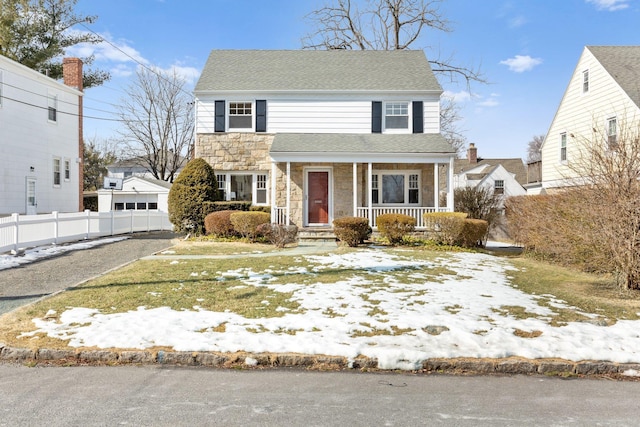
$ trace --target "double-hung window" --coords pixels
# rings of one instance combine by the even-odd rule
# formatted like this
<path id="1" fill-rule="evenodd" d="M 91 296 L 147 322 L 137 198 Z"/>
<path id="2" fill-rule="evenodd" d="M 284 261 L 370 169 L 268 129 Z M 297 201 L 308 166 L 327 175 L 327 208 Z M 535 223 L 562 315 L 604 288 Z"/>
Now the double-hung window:
<path id="1" fill-rule="evenodd" d="M 560 138 L 560 158 L 561 162 L 566 162 L 567 160 L 567 134 L 565 133 L 561 133 Z"/>
<path id="2" fill-rule="evenodd" d="M 70 179 L 70 161 L 69 159 L 65 159 L 64 162 L 64 177 L 65 181 L 69 181 Z"/>
<path id="3" fill-rule="evenodd" d="M 252 129 L 253 119 L 253 108 L 251 102 L 229 102 L 229 129 Z"/>
<path id="4" fill-rule="evenodd" d="M 268 202 L 268 175 L 257 173 L 243 173 L 239 172 L 235 173 L 217 174 L 216 177 L 218 184 L 218 188 L 222 200 L 233 201 L 249 201 L 256 205 L 266 205 Z"/>
<path id="5" fill-rule="evenodd" d="M 48 98 L 48 120 L 52 122 L 57 122 L 57 105 L 58 101 L 56 95 L 49 95 Z"/>
<path id="6" fill-rule="evenodd" d="M 617 121 L 615 116 L 611 118 L 607 119 L 607 142 L 609 150 L 615 150 L 618 148 L 617 133 Z"/>
<path id="7" fill-rule="evenodd" d="M 385 130 L 409 130 L 409 102 L 387 102 L 385 105 L 385 109 L 384 124 Z"/>
<path id="8" fill-rule="evenodd" d="M 59 158 L 54 158 L 53 161 L 53 185 L 56 186 L 60 186 L 61 182 L 61 159 Z"/>
<path id="9" fill-rule="evenodd" d="M 589 71 L 588 69 L 583 71 L 583 76 L 582 91 L 583 93 L 587 93 L 589 90 Z"/>
<path id="10" fill-rule="evenodd" d="M 420 201 L 420 174 L 414 171 L 376 171 L 372 176 L 372 203 L 378 205 L 419 205 Z"/>
<path id="11" fill-rule="evenodd" d="M 495 180 L 494 183 L 494 194 L 496 195 L 500 195 L 504 194 L 504 180 Z"/>

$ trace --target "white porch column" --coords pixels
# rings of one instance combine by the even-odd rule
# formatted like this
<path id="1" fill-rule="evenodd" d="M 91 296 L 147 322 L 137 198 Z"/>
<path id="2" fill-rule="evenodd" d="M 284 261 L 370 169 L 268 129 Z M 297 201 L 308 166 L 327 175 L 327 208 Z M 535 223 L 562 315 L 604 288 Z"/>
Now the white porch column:
<path id="1" fill-rule="evenodd" d="M 277 166 L 277 162 L 272 161 L 271 168 L 271 223 L 278 224 L 277 211 L 276 186 L 277 182 L 276 180 Z"/>
<path id="2" fill-rule="evenodd" d="M 355 161 L 353 164 L 353 216 L 356 217 L 357 215 L 357 204 L 358 206 L 357 197 L 357 164 Z"/>
<path id="3" fill-rule="evenodd" d="M 368 163 L 367 178 L 367 187 L 368 193 L 367 197 L 368 203 L 368 212 L 369 226 L 373 227 L 372 208 L 372 163 L 370 162 Z"/>
<path id="4" fill-rule="evenodd" d="M 448 191 L 447 196 L 447 205 L 449 212 L 454 212 L 454 191 L 453 187 L 454 171 L 454 158 L 452 157 L 449 162 L 448 174 L 447 191 Z"/>
<path id="5" fill-rule="evenodd" d="M 286 225 L 290 225 L 290 217 L 291 195 L 291 173 L 290 162 L 288 161 L 286 165 L 286 171 L 287 177 L 286 184 L 287 182 L 286 208 Z"/>
<path id="6" fill-rule="evenodd" d="M 438 212 L 439 210 L 439 185 L 440 187 L 439 178 L 439 163 L 434 163 L 434 203 L 435 211 Z"/>

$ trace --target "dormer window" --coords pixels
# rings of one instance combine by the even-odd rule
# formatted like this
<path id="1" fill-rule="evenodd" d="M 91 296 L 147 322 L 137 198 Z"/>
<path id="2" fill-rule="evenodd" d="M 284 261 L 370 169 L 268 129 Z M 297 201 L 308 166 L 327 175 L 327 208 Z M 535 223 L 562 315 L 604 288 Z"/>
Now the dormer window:
<path id="1" fill-rule="evenodd" d="M 587 93 L 589 90 L 589 70 L 584 70 L 583 73 L 583 82 L 582 87 L 583 93 Z"/>
<path id="2" fill-rule="evenodd" d="M 252 106 L 252 102 L 229 102 L 229 129 L 251 129 L 253 121 Z"/>

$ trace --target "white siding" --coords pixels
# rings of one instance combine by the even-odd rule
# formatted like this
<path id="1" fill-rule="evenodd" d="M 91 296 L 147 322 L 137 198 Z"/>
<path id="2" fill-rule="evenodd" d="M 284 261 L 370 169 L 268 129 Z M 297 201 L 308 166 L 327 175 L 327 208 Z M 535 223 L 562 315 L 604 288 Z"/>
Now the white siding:
<path id="1" fill-rule="evenodd" d="M 608 117 L 616 116 L 619 124 L 640 119 L 640 111 L 586 47 L 579 60 L 545 139 L 542 149 L 542 181 L 545 188 L 560 186 L 569 178 L 575 178 L 578 174 L 570 167 L 576 164 L 581 152 L 581 146 L 587 143 L 604 143 L 603 139 L 594 135 L 593 129 L 601 133 L 605 128 L 605 122 Z M 567 162 L 560 162 L 560 136 L 563 132 L 567 134 Z M 589 91 L 583 94 L 583 71 L 589 69 Z"/>
<path id="2" fill-rule="evenodd" d="M 36 178 L 36 191 L 37 213 L 45 213 L 53 211 L 66 212 L 77 212 L 79 207 L 79 168 L 78 157 L 79 129 L 78 107 L 80 93 L 36 72 L 0 56 L 0 67 L 4 84 L 2 90 L 2 105 L 0 109 L 0 121 L 2 153 L 0 157 L 0 214 L 26 213 L 26 178 Z M 57 96 L 57 122 L 48 121 L 48 98 L 50 94 Z M 53 186 L 53 158 L 59 158 L 61 162 L 61 179 L 60 186 Z M 65 159 L 70 162 L 70 179 L 66 180 L 64 175 Z"/>
<path id="3" fill-rule="evenodd" d="M 266 97 L 267 101 L 267 133 L 371 133 L 371 109 L 373 100 L 388 101 L 373 94 L 365 99 L 338 99 L 328 96 L 319 97 L 320 99 L 305 99 Z M 213 133 L 215 122 L 215 99 L 206 97 L 198 98 L 196 103 L 197 107 L 196 133 Z M 440 132 L 439 119 L 440 106 L 438 97 L 423 99 L 408 97 L 401 101 L 423 100 L 424 128 L 424 133 L 436 133 Z M 227 101 L 235 99 L 246 99 L 241 96 L 233 98 L 227 96 Z"/>

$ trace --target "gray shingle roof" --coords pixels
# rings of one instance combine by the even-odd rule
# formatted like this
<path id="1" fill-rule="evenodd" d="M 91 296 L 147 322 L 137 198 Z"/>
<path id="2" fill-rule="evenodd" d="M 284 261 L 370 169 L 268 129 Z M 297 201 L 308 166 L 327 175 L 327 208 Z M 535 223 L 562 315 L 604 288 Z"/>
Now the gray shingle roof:
<path id="1" fill-rule="evenodd" d="M 488 159 L 478 158 L 477 163 L 471 163 L 466 159 L 456 159 L 454 163 L 454 173 L 459 174 L 475 168 L 481 165 L 486 165 L 493 169 L 499 165 L 501 165 L 510 173 L 514 174 L 516 181 L 522 185 L 527 184 L 527 175 L 526 168 L 521 158 Z"/>
<path id="2" fill-rule="evenodd" d="M 404 153 L 427 154 L 454 154 L 455 152 L 450 143 L 440 134 L 276 134 L 270 151 L 272 154 L 281 153 L 359 153 L 382 154 Z"/>
<path id="3" fill-rule="evenodd" d="M 403 51 L 305 50 L 212 50 L 195 89 L 196 93 L 211 91 L 386 91 L 443 91 L 432 71 L 423 51 Z"/>
<path id="4" fill-rule="evenodd" d="M 640 108 L 640 46 L 586 46 L 589 50 L 618 84 L 628 95 L 636 105 Z"/>

